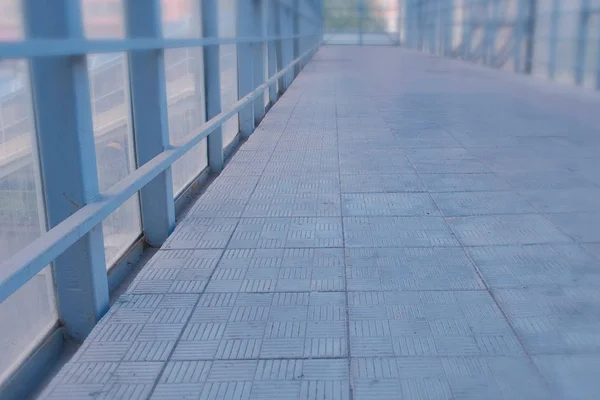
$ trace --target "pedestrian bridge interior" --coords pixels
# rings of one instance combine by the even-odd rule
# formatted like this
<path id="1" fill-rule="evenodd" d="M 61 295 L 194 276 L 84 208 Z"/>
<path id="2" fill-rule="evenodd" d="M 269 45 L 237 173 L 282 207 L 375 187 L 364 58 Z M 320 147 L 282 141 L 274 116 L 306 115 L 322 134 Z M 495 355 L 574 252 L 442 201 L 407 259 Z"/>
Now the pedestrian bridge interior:
<path id="1" fill-rule="evenodd" d="M 0 11 L 0 79 L 0 399 L 153 399 L 271 399 L 275 400 L 456 399 L 597 399 L 600 392 L 600 127 L 599 5 L 593 1 L 469 0 L 344 1 L 340 0 L 3 0 Z"/>

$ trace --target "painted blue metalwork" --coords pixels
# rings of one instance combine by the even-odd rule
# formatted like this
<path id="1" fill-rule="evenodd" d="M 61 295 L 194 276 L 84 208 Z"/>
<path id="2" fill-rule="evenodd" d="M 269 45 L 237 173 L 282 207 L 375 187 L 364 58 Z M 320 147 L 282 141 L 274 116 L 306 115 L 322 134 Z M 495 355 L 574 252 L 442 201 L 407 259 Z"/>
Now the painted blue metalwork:
<path id="1" fill-rule="evenodd" d="M 531 74 L 533 70 L 533 62 L 535 43 L 535 34 L 537 15 L 537 0 L 528 0 L 527 16 L 527 22 L 525 58 L 524 72 L 527 74 Z"/>
<path id="2" fill-rule="evenodd" d="M 462 50 L 462 57 L 467 60 L 471 58 L 471 49 L 473 28 L 473 21 L 471 13 L 467 9 L 463 9 L 464 14 L 463 15 L 463 27 Z"/>
<path id="3" fill-rule="evenodd" d="M 584 79 L 587 44 L 587 34 L 590 14 L 588 9 L 589 7 L 589 0 L 581 0 L 581 5 L 579 13 L 579 20 L 577 40 L 577 46 L 575 64 L 574 66 L 575 70 L 575 83 L 582 86 Z"/>
<path id="4" fill-rule="evenodd" d="M 265 42 L 256 42 L 251 44 L 252 60 L 252 83 L 251 90 L 254 90 L 257 86 L 265 81 L 265 51 L 267 50 Z M 262 0 L 251 0 L 251 12 L 249 15 L 251 22 L 252 35 L 257 36 L 263 35 L 264 19 L 264 9 Z M 254 126 L 257 126 L 265 115 L 265 105 L 264 98 L 258 97 L 254 101 L 253 108 Z"/>
<path id="5" fill-rule="evenodd" d="M 222 123 L 246 109 L 250 109 L 251 132 L 254 128 L 254 110 L 264 114 L 264 94 L 268 89 L 271 102 L 278 100 L 277 82 L 285 78 L 284 90 L 291 82 L 295 69 L 313 55 L 322 38 L 321 19 L 300 1 L 272 0 L 267 13 L 261 9 L 264 0 L 240 1 L 242 18 L 248 25 L 234 38 L 217 38 L 217 0 L 202 0 L 203 38 L 163 38 L 161 30 L 160 0 L 125 0 L 127 39 L 88 40 L 84 37 L 80 0 L 23 0 L 27 40 L 0 43 L 0 58 L 29 58 L 36 126 L 39 138 L 28 159 L 39 160 L 42 179 L 39 185 L 47 211 L 44 222 L 50 230 L 1 264 L 0 302 L 4 301 L 48 265 L 53 263 L 61 328 L 54 331 L 52 345 L 31 356 L 25 377 L 40 373 L 39 364 L 56 356 L 63 333 L 77 340 L 84 339 L 108 308 L 110 289 L 119 283 L 129 268 L 117 268 L 107 277 L 102 221 L 138 192 L 140 197 L 144 241 L 153 246 L 159 246 L 173 229 L 175 222 L 175 205 L 171 180 L 171 165 L 207 137 L 210 171 L 219 172 L 223 167 L 223 154 L 220 130 Z M 99 194 L 88 72 L 87 55 L 91 53 L 121 53 L 128 55 L 137 169 L 105 192 Z M 199 95 L 204 96 L 208 120 L 194 136 L 176 147 L 169 144 L 164 56 L 164 49 L 197 48 L 203 55 L 204 75 L 195 81 L 205 84 Z M 248 90 L 225 111 L 221 111 L 220 90 L 219 45 L 233 44 L 256 51 L 240 59 L 241 70 L 248 76 Z M 140 238 L 118 264 L 137 258 L 146 245 Z M 303 24 L 297 35 L 292 34 L 292 14 Z M 293 56 L 293 42 L 302 43 L 297 58 Z M 263 47 L 269 45 L 269 59 L 265 67 Z M 268 65 L 270 78 L 265 81 L 264 70 Z M 249 3 L 254 15 L 242 10 Z M 268 18 L 268 25 L 262 32 L 263 18 Z M 316 7 L 322 7 L 322 1 L 310 2 Z M 15 377 L 16 389 L 23 378 Z M 287 18 L 281 21 L 283 8 Z"/>
<path id="6" fill-rule="evenodd" d="M 292 23 L 293 35 L 297 35 L 300 34 L 300 20 L 297 12 L 292 12 Z M 300 54 L 301 50 L 300 49 L 300 38 L 296 36 L 293 40 L 293 51 L 292 55 L 293 59 L 297 58 Z M 301 64 L 297 64 L 294 70 L 294 79 L 298 75 L 302 66 Z M 293 0 L 294 10 L 297 10 L 299 6 L 299 0 Z"/>
<path id="7" fill-rule="evenodd" d="M 277 36 L 277 21 L 278 17 L 277 0 L 267 0 L 267 36 Z M 268 50 L 268 66 L 267 64 L 268 77 L 270 78 L 277 73 L 277 57 L 278 49 L 277 42 L 273 41 L 267 42 Z M 270 104 L 274 104 L 278 98 L 277 83 L 273 83 L 269 88 L 269 98 Z"/>
<path id="8" fill-rule="evenodd" d="M 99 191 L 86 56 L 70 57 L 39 57 L 31 59 L 31 79 L 38 138 L 39 155 L 43 182 L 47 222 L 49 232 L 82 210 L 98 196 Z M 53 262 L 59 317 L 65 326 L 67 334 L 77 340 L 83 340 L 108 309 L 109 299 L 102 228 L 99 220 L 74 240 L 71 246 L 35 268 L 35 274 L 48 264 Z M 34 38 L 83 38 L 83 29 L 79 2 L 60 0 L 49 2 L 27 0 L 24 4 L 27 36 Z M 18 268 L 9 264 L 8 268 L 2 270 L 18 272 Z M 45 241 L 47 233 L 37 241 Z"/>
<path id="9" fill-rule="evenodd" d="M 204 80 L 205 106 L 206 112 L 206 119 L 209 120 L 217 115 L 221 112 L 221 89 L 220 66 L 220 51 L 218 45 L 203 46 Z M 218 127 L 209 135 L 207 140 L 208 162 L 210 170 L 214 173 L 218 173 L 222 171 L 224 166 L 224 158 L 222 128 Z M 218 0 L 202 0 L 201 7 L 202 23 L 203 36 L 206 38 L 218 37 Z"/>
<path id="10" fill-rule="evenodd" d="M 365 16 L 365 9 L 364 0 L 359 0 L 357 4 L 357 8 L 359 23 L 358 31 L 359 37 L 359 45 L 363 46 L 363 40 L 364 42 L 363 35 L 364 27 L 363 27 Z"/>
<path id="11" fill-rule="evenodd" d="M 135 148 L 138 166 L 142 166 L 169 147 L 169 139 L 164 54 L 161 50 L 140 50 L 130 52 L 128 59 L 129 63 L 132 110 L 134 125 Z M 175 214 L 171 168 L 167 168 L 140 191 L 140 205 L 143 231 L 146 242 L 153 247 L 160 247 L 175 227 Z M 157 38 L 162 36 L 161 21 L 160 0 L 126 0 L 125 5 L 128 35 L 132 38 Z"/>
<path id="12" fill-rule="evenodd" d="M 524 40 L 526 29 L 526 23 L 527 13 L 526 0 L 518 0 L 517 11 L 517 17 L 514 29 L 515 31 L 514 35 L 515 39 L 513 50 L 514 68 L 514 72 L 521 72 L 522 68 L 522 45 Z"/>
<path id="13" fill-rule="evenodd" d="M 560 13 L 560 0 L 552 0 L 551 22 L 550 31 L 550 46 L 549 51 L 548 70 L 548 74 L 551 80 L 554 78 L 556 70 L 557 53 L 558 37 L 558 32 Z"/>
<path id="14" fill-rule="evenodd" d="M 446 0 L 446 32 L 444 54 L 446 56 L 451 56 L 453 52 L 453 28 L 454 14 L 453 16 L 454 8 L 454 0 Z"/>
<path id="15" fill-rule="evenodd" d="M 290 73 L 296 64 L 313 55 L 318 44 L 291 62 L 275 75 L 227 109 L 204 124 L 195 136 L 178 146 L 172 146 L 148 162 L 131 173 L 125 178 L 101 195 L 97 195 L 93 200 L 38 239 L 30 244 L 0 265 L 0 269 L 8 272 L 6 277 L 0 280 L 0 303 L 8 297 L 51 262 L 66 251 L 72 245 L 91 231 L 97 228 L 100 223 L 123 203 L 175 162 L 223 123 L 240 111 L 263 93 L 270 85 L 281 77 Z"/>
<path id="16" fill-rule="evenodd" d="M 600 41 L 597 41 L 596 49 L 596 64 L 595 69 L 596 67 L 595 86 L 596 90 L 600 90 Z M 598 24 L 596 28 L 597 30 L 597 37 L 600 37 L 600 24 Z M 597 14 L 600 14 L 600 10 L 595 8 L 594 12 L 595 13 L 597 18 Z"/>
<path id="17" fill-rule="evenodd" d="M 281 6 L 279 1 L 275 1 L 274 7 L 275 17 L 275 27 L 276 35 L 281 37 L 283 32 L 285 28 L 285 24 L 284 15 L 286 11 Z M 285 41 L 281 39 L 275 42 L 276 48 L 276 69 L 279 73 L 284 67 L 284 61 Z M 278 89 L 279 95 L 283 94 L 287 88 L 285 75 L 278 80 Z"/>
<path id="18" fill-rule="evenodd" d="M 23 58 L 47 56 L 73 56 L 91 54 L 124 52 L 138 50 L 156 50 L 205 46 L 217 44 L 223 45 L 272 41 L 280 40 L 280 37 L 245 36 L 232 38 L 177 38 L 117 39 L 99 39 L 89 40 L 84 38 L 54 39 L 43 38 L 23 41 L 0 42 L 0 58 Z M 294 36 L 288 36 L 283 39 L 294 39 Z M 317 36 L 314 32 L 305 36 Z"/>
<path id="19" fill-rule="evenodd" d="M 241 43 L 237 45 L 238 81 L 238 95 L 240 99 L 245 96 L 253 90 L 254 65 L 253 64 L 254 59 L 252 47 L 250 43 Z M 254 0 L 237 0 L 237 35 L 242 37 L 253 35 L 254 31 L 252 16 L 253 16 Z M 239 114 L 240 136 L 243 138 L 248 138 L 254 130 L 254 115 L 253 104 L 249 104 L 241 110 Z"/>

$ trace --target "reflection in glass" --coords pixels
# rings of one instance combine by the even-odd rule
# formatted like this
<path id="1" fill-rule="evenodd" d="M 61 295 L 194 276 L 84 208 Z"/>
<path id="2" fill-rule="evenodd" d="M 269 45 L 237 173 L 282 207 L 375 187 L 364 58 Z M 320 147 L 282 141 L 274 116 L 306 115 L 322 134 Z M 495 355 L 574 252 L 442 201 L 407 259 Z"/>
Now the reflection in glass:
<path id="1" fill-rule="evenodd" d="M 40 173 L 35 152 L 35 131 L 29 85 L 28 64 L 22 60 L 0 60 L 0 260 L 5 260 L 10 257 L 40 236 L 46 229 Z M 44 337 L 57 322 L 57 316 L 51 267 L 47 267 L 6 300 L 0 304 L 0 325 L 10 327 L 10 329 L 0 329 L 0 385 L 14 370 Z M 10 38 L 18 39 L 17 31 L 4 30 L 6 22 L 15 22 L 10 18 L 5 15 L 0 23 L 0 31 L 16 34 Z M 0 278 L 5 278 L 10 271 L 0 271 Z M 5 0 L 0 6 L 7 5 Z"/>
<path id="2" fill-rule="evenodd" d="M 172 49 L 165 51 L 165 68 L 167 91 L 169 133 L 171 144 L 176 145 L 183 143 L 195 135 L 205 120 L 202 48 Z M 201 23 L 200 4 L 198 0 L 161 0 L 163 32 L 164 37 L 197 37 L 201 35 Z M 193 181 L 207 165 L 207 159 L 206 140 L 205 139 L 172 165 L 173 192 L 177 195 Z"/>
<path id="3" fill-rule="evenodd" d="M 135 161 L 131 117 L 127 57 L 124 53 L 90 54 L 88 60 L 89 77 L 98 173 L 100 192 L 105 191 L 123 179 L 135 169 Z M 136 194 L 104 220 L 102 225 L 105 245 L 107 268 L 111 267 L 139 236 L 141 232 L 140 214 L 138 197 Z M 122 0 L 82 0 L 82 7 L 85 33 L 88 38 L 120 38 L 124 36 L 124 10 Z"/>
<path id="4" fill-rule="evenodd" d="M 221 85 L 221 106 L 224 111 L 238 101 L 237 57 L 237 45 L 220 45 L 220 63 Z M 223 37 L 228 38 L 236 36 L 236 0 L 223 0 L 219 2 L 218 16 L 219 20 L 219 37 Z M 236 114 L 222 125 L 223 145 L 228 146 L 239 132 L 239 126 L 238 115 Z"/>

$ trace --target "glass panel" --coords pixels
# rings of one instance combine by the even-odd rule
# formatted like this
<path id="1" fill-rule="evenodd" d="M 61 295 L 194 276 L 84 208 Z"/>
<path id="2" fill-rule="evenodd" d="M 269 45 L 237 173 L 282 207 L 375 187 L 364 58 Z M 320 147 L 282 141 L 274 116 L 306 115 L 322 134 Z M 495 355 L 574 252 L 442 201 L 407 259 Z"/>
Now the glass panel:
<path id="1" fill-rule="evenodd" d="M 165 68 L 167 88 L 169 131 L 171 144 L 178 145 L 188 140 L 195 135 L 205 120 L 202 48 L 172 49 L 165 51 Z M 198 0 L 161 0 L 163 33 L 167 37 L 198 37 L 201 33 L 201 22 L 200 5 Z M 173 188 L 176 196 L 182 192 L 200 173 L 207 165 L 207 159 L 206 140 L 205 139 L 172 165 Z"/>
<path id="2" fill-rule="evenodd" d="M 122 0 L 81 0 L 81 4 L 82 10 L 85 34 L 87 38 L 123 38 L 125 35 L 124 10 Z"/>
<path id="3" fill-rule="evenodd" d="M 220 50 L 221 97 L 222 109 L 224 110 L 234 104 L 238 99 L 237 53 L 237 45 L 221 45 Z M 219 21 L 219 37 L 235 37 L 237 33 L 236 24 L 236 0 L 221 0 L 219 3 L 218 15 Z M 229 145 L 233 140 L 239 131 L 239 122 L 237 114 L 223 124 L 222 129 L 224 147 Z"/>
<path id="4" fill-rule="evenodd" d="M 5 260 L 39 237 L 46 230 L 40 172 L 37 160 L 33 116 L 29 85 L 28 64 L 22 60 L 1 60 L 0 66 L 0 260 Z M 7 378 L 57 322 L 57 315 L 51 267 L 47 267 L 11 296 L 0 304 L 0 325 L 11 329 L 0 329 L 0 385 Z M 18 17 L 18 8 L 15 8 L 17 14 L 10 17 L 3 15 L 0 25 L 0 31 L 4 35 L 1 39 L 19 39 L 21 34 L 17 22 L 12 19 Z M 0 271 L 0 280 L 12 271 Z M 3 1 L 0 7 L 17 3 Z"/>
<path id="5" fill-rule="evenodd" d="M 23 39 L 23 27 L 21 13 L 21 0 L 0 0 L 0 23 L 0 41 L 11 41 Z"/>
<path id="6" fill-rule="evenodd" d="M 133 142 L 131 118 L 127 60 L 126 54 L 116 54 L 88 55 L 88 63 L 94 127 L 99 184 L 102 193 L 120 181 L 135 169 L 135 160 Z M 109 268 L 138 237 L 141 232 L 140 214 L 138 197 L 136 194 L 103 221 L 103 229 L 106 253 L 106 261 Z"/>
<path id="7" fill-rule="evenodd" d="M 104 192 L 124 178 L 135 169 L 135 161 L 130 103 L 127 56 L 123 53 L 109 53 L 88 55 L 88 64 L 98 172 L 100 191 Z M 110 268 L 141 234 L 141 222 L 138 195 L 136 194 L 102 222 L 103 229 L 107 268 Z M 85 33 L 88 38 L 124 38 L 124 10 L 122 0 L 82 0 Z"/>

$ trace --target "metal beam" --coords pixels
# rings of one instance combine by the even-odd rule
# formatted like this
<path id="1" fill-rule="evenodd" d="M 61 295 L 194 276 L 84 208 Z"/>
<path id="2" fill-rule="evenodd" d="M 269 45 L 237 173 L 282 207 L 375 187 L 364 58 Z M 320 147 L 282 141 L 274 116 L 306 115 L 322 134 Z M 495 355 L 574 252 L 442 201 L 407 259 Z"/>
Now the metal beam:
<path id="1" fill-rule="evenodd" d="M 138 167 L 149 161 L 169 147 L 169 138 L 164 55 L 164 51 L 138 50 L 129 53 L 129 63 L 131 95 L 134 126 L 135 147 Z M 146 242 L 153 247 L 159 247 L 168 237 L 175 227 L 175 215 L 171 169 L 169 167 L 140 191 L 140 199 L 142 226 Z M 160 0 L 125 0 L 125 8 L 128 36 L 134 38 L 162 37 Z"/>
<path id="2" fill-rule="evenodd" d="M 551 22 L 550 31 L 550 46 L 549 50 L 548 71 L 549 78 L 552 79 L 555 77 L 558 39 L 558 32 L 560 13 L 560 0 L 552 0 Z"/>
<path id="3" fill-rule="evenodd" d="M 528 14 L 527 35 L 526 39 L 525 60 L 525 65 L 524 70 L 526 74 L 531 74 L 533 69 L 533 62 L 535 43 L 535 37 L 537 14 L 537 0 L 529 0 L 528 7 Z"/>
<path id="4" fill-rule="evenodd" d="M 203 46 L 204 80 L 204 88 L 206 120 L 210 120 L 221 112 L 221 105 L 220 46 L 218 45 Z M 208 162 L 211 172 L 216 173 L 220 173 L 224 167 L 224 159 L 222 127 L 218 127 L 208 136 L 207 140 Z M 202 23 L 203 37 L 208 38 L 216 38 L 219 34 L 218 23 L 219 19 L 218 6 L 218 0 L 203 0 L 201 3 L 201 9 Z"/>
<path id="5" fill-rule="evenodd" d="M 284 75 L 289 75 L 295 65 L 312 56 L 318 46 L 314 46 L 250 93 L 209 121 L 202 125 L 196 135 L 177 146 L 173 146 L 131 173 L 104 193 L 93 198 L 89 203 L 75 212 L 53 229 L 46 233 L 0 264 L 0 270 L 6 271 L 5 277 L 0 279 L 0 303 L 20 288 L 48 264 L 59 257 L 78 241 L 97 228 L 101 222 L 128 199 L 132 196 L 199 143 L 224 122 L 228 120 L 258 97 L 274 82 Z M 103 269 L 103 275 L 106 279 L 106 273 Z"/>
<path id="6" fill-rule="evenodd" d="M 240 99 L 252 92 L 254 80 L 254 53 L 251 44 L 247 43 L 242 43 L 237 45 L 238 98 Z M 254 5 L 255 0 L 237 0 L 237 33 L 238 37 L 249 36 L 254 32 L 255 28 L 253 27 Z M 244 138 L 248 138 L 254 130 L 255 127 L 253 103 L 250 103 L 239 112 L 240 137 Z"/>
<path id="7" fill-rule="evenodd" d="M 52 57 L 35 57 L 30 60 L 32 89 L 38 137 L 38 145 L 46 208 L 47 226 L 51 229 L 60 224 L 94 200 L 99 195 L 99 189 L 88 76 L 87 56 L 66 57 L 56 56 Z M 45 262 L 55 261 L 53 265 L 59 315 L 68 335 L 79 341 L 83 340 L 109 308 L 108 284 L 101 219 L 61 254 Z M 27 36 L 33 38 L 83 38 L 82 16 L 79 2 L 68 0 L 25 0 L 24 7 Z M 44 240 L 46 235 L 37 240 Z"/>
<path id="8" fill-rule="evenodd" d="M 252 90 L 253 90 L 265 81 L 266 69 L 265 60 L 266 42 L 257 42 L 252 44 L 252 51 L 253 77 Z M 264 7 L 263 0 L 245 0 L 252 4 L 251 14 L 253 31 L 251 34 L 254 36 L 266 36 L 263 28 L 266 27 L 264 23 Z M 253 107 L 254 113 L 254 126 L 257 126 L 263 118 L 265 114 L 265 104 L 264 97 L 260 97 L 255 99 Z"/>
<path id="9" fill-rule="evenodd" d="M 266 18 L 267 22 L 267 36 L 277 36 L 277 22 L 278 18 L 277 5 L 276 7 L 277 0 L 267 0 L 267 14 Z M 272 41 L 267 43 L 268 49 L 268 64 L 267 69 L 269 78 L 277 73 L 277 55 L 278 49 L 277 42 Z M 277 83 L 273 83 L 269 88 L 269 98 L 270 104 L 274 104 L 278 100 Z"/>
<path id="10" fill-rule="evenodd" d="M 586 55 L 588 34 L 587 36 L 589 21 L 589 0 L 581 0 L 581 7 L 579 13 L 579 25 L 577 39 L 576 56 L 574 68 L 575 68 L 575 83 L 581 86 L 584 82 Z"/>

